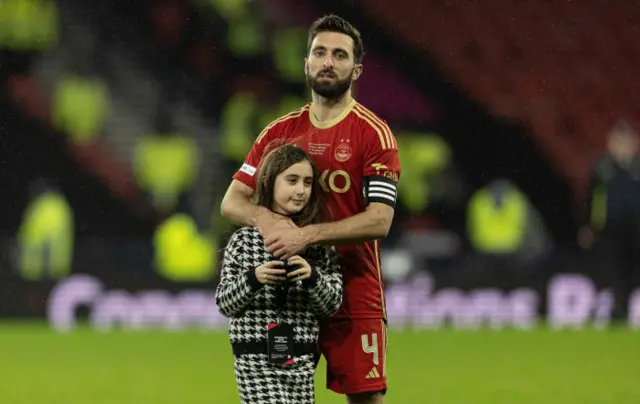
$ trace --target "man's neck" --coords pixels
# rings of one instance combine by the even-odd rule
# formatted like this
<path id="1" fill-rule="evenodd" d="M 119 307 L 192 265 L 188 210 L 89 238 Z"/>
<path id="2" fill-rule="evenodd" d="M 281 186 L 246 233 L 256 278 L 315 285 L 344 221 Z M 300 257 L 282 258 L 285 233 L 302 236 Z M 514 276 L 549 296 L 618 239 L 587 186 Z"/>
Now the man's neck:
<path id="1" fill-rule="evenodd" d="M 336 99 L 328 99 L 313 93 L 312 96 L 311 112 L 318 122 L 326 122 L 331 120 L 337 118 L 352 100 L 351 93 L 352 92 L 348 91 L 341 97 Z"/>

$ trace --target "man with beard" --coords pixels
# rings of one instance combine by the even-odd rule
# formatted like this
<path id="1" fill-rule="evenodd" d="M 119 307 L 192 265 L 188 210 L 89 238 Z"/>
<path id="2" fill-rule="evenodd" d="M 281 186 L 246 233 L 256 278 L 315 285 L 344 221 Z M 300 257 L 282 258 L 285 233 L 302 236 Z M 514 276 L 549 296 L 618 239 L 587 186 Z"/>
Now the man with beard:
<path id="1" fill-rule="evenodd" d="M 380 239 L 387 235 L 394 215 L 397 184 L 401 170 L 396 141 L 385 121 L 354 100 L 351 93 L 351 85 L 362 73 L 363 44 L 359 32 L 345 20 L 330 14 L 315 21 L 309 29 L 308 50 L 304 65 L 307 81 L 312 91 L 312 102 L 272 122 L 260 133 L 240 170 L 235 174 L 221 205 L 222 215 L 238 224 L 258 227 L 263 235 L 267 248 L 275 257 L 286 259 L 315 244 L 335 245 L 341 257 L 344 270 L 344 293 L 343 304 L 338 313 L 321 328 L 320 349 L 327 360 L 327 388 L 346 396 L 349 403 L 382 403 L 387 388 L 385 367 L 387 338 L 385 302 L 380 262 Z M 312 155 L 320 172 L 320 182 L 324 192 L 327 215 L 326 223 L 298 228 L 290 220 L 251 203 L 262 158 L 272 150 L 283 143 L 297 144 Z"/>

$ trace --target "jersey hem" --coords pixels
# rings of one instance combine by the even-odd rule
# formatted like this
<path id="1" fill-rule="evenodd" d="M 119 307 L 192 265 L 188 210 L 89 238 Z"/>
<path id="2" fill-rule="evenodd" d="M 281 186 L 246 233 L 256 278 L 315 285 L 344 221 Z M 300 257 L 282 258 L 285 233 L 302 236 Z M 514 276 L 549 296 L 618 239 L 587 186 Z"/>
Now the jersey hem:
<path id="1" fill-rule="evenodd" d="M 251 177 L 247 174 L 240 171 L 239 171 L 234 174 L 232 178 L 239 181 L 252 188 L 252 189 L 256 189 L 255 188 L 252 183 Z"/>

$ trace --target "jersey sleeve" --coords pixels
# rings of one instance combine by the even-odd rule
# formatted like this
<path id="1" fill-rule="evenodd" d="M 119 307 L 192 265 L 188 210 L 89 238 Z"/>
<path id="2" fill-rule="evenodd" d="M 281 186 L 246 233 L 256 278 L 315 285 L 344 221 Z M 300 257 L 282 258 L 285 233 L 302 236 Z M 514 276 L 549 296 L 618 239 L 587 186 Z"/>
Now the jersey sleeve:
<path id="1" fill-rule="evenodd" d="M 365 135 L 367 140 L 365 149 L 363 173 L 363 193 L 366 205 L 374 202 L 383 203 L 395 208 L 397 193 L 397 186 L 401 173 L 401 165 L 398 153 L 396 140 L 387 124 L 380 120 L 373 125 L 365 127 L 365 131 L 372 132 Z"/>
<path id="2" fill-rule="evenodd" d="M 303 107 L 270 123 L 260 134 L 255 141 L 243 164 L 237 172 L 233 175 L 233 179 L 237 180 L 249 186 L 254 189 L 256 188 L 256 177 L 259 172 L 261 162 L 266 155 L 276 148 L 288 142 L 287 134 L 290 120 L 299 117 L 307 108 Z"/>
<path id="3" fill-rule="evenodd" d="M 234 174 L 232 178 L 245 184 L 254 189 L 256 188 L 256 177 L 258 173 L 260 161 L 262 160 L 266 146 L 269 141 L 270 133 L 269 128 L 265 128 L 257 138 L 239 170 Z"/>

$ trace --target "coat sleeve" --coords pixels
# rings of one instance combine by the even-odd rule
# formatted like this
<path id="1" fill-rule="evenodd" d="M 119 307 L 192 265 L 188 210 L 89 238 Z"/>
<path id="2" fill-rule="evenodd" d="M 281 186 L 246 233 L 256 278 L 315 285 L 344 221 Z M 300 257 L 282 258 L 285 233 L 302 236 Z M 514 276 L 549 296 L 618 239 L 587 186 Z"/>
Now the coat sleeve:
<path id="1" fill-rule="evenodd" d="M 250 241 L 248 239 L 249 235 L 241 229 L 233 234 L 225 250 L 221 272 L 221 278 L 216 291 L 216 303 L 222 315 L 226 317 L 235 317 L 242 313 L 245 308 L 251 303 L 254 297 L 263 285 L 257 281 L 254 268 L 250 266 L 254 265 L 246 259 L 247 255 L 243 254 L 243 250 L 247 248 Z"/>
<path id="2" fill-rule="evenodd" d="M 600 226 L 605 224 L 598 222 L 606 220 L 606 217 L 601 217 L 603 214 L 606 216 L 606 184 L 603 180 L 601 173 L 607 171 L 610 163 L 604 158 L 594 163 L 589 176 L 587 187 L 587 193 L 584 199 L 583 208 L 579 220 L 581 226 L 588 226 L 596 230 L 601 230 Z M 604 208 L 605 212 L 600 211 Z"/>
<path id="3" fill-rule="evenodd" d="M 343 290 L 343 274 L 338 255 L 334 248 L 328 249 L 324 258 L 316 261 L 312 267 L 313 269 L 312 275 L 307 282 L 311 307 L 316 314 L 321 317 L 329 317 L 336 313 L 342 304 Z"/>

